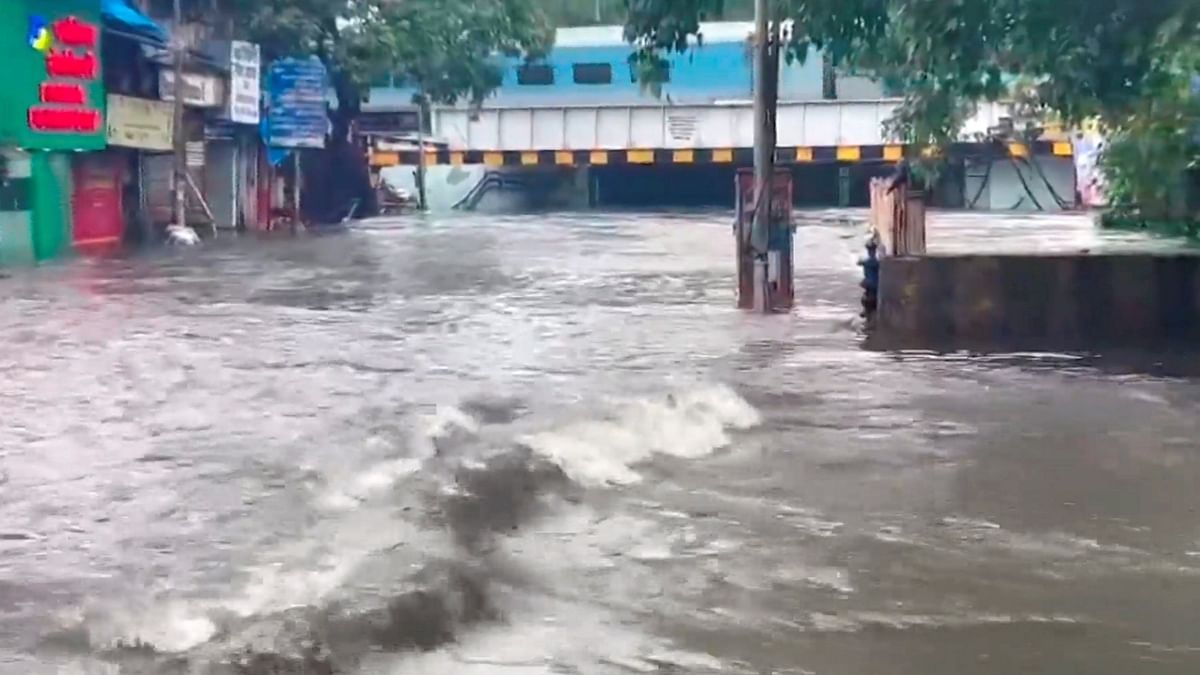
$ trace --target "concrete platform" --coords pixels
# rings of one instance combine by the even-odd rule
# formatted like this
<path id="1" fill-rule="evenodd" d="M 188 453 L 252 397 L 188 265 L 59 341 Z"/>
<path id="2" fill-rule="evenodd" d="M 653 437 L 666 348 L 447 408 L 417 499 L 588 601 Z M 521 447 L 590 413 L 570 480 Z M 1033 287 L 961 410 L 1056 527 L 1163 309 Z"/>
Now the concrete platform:
<path id="1" fill-rule="evenodd" d="M 933 255 L 925 257 L 884 259 L 881 269 L 879 304 L 873 339 L 886 346 L 924 348 L 990 346 L 999 347 L 1087 349 L 1102 346 L 1128 346 L 1168 342 L 1200 343 L 1200 254 L 1130 253 L 1101 254 L 1031 254 Z"/>

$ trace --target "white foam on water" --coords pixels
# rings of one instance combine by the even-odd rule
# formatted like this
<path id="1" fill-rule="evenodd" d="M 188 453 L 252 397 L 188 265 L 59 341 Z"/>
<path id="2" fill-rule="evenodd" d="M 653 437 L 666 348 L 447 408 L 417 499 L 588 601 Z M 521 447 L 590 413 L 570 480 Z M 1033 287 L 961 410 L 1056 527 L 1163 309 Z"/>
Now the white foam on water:
<path id="1" fill-rule="evenodd" d="M 436 442 L 457 432 L 478 433 L 479 427 L 477 420 L 456 407 L 438 405 L 434 412 L 417 418 L 408 443 L 409 455 L 404 457 L 390 458 L 370 465 L 342 479 L 333 480 L 333 485 L 318 497 L 318 505 L 327 510 L 347 510 L 355 508 L 364 502 L 385 493 L 402 480 L 418 473 L 429 459 L 437 454 Z"/>
<path id="2" fill-rule="evenodd" d="M 146 605 L 139 604 L 121 608 L 83 609 L 73 615 L 60 617 L 64 626 L 81 626 L 85 628 L 89 646 L 94 650 L 103 651 L 121 647 L 134 647 L 140 644 L 149 645 L 161 653 L 181 653 L 207 642 L 217 633 L 218 627 L 197 604 L 184 601 L 171 601 Z"/>
<path id="3" fill-rule="evenodd" d="M 344 591 L 373 556 L 401 542 L 416 560 L 446 554 L 451 545 L 442 532 L 428 530 L 395 518 L 390 508 L 364 508 L 351 511 L 266 554 L 260 563 L 241 569 L 243 581 L 217 597 L 180 599 L 176 598 L 131 599 L 123 603 L 83 609 L 61 619 L 62 626 L 79 626 L 85 628 L 90 646 L 97 651 L 143 643 L 164 654 L 182 654 L 199 648 L 221 637 L 223 619 L 233 617 L 244 619 L 267 616 L 298 607 L 326 605 Z M 402 569 L 411 569 L 406 563 L 396 563 Z"/>
<path id="4" fill-rule="evenodd" d="M 433 439 L 444 437 L 458 428 L 476 434 L 479 430 L 479 423 L 475 418 L 458 408 L 453 406 L 438 405 L 433 414 L 425 416 L 421 430 L 426 438 Z"/>
<path id="5" fill-rule="evenodd" d="M 483 628 L 464 635 L 459 643 L 431 652 L 401 655 L 385 670 L 377 662 L 360 668 L 361 675 L 446 675 L 535 675 L 561 673 L 627 674 L 633 672 L 678 672 L 695 674 L 732 672 L 720 660 L 706 653 L 683 650 L 661 638 L 640 630 L 607 611 L 591 605 L 539 598 L 517 612 L 508 625 Z"/>
<path id="6" fill-rule="evenodd" d="M 352 509 L 369 499 L 388 490 L 402 479 L 416 474 L 422 467 L 424 459 L 418 458 L 401 458 L 377 463 L 351 476 L 347 482 L 324 492 L 318 500 L 318 505 L 327 510 L 347 510 Z"/>
<path id="7" fill-rule="evenodd" d="M 663 397 L 625 399 L 611 402 L 612 412 L 607 418 L 579 421 L 553 430 L 526 435 L 520 440 L 542 456 L 556 463 L 575 481 L 586 486 L 624 485 L 640 482 L 641 476 L 633 467 L 657 454 L 686 458 L 701 458 L 731 443 L 728 431 L 753 427 L 762 421 L 759 413 L 733 390 L 723 386 L 706 386 Z"/>

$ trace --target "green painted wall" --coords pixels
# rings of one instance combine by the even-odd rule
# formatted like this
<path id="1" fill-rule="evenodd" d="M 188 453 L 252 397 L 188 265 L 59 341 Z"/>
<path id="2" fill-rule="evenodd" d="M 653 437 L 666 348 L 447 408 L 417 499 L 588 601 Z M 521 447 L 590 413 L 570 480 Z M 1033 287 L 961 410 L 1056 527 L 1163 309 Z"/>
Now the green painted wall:
<path id="1" fill-rule="evenodd" d="M 55 258 L 69 251 L 71 239 L 71 161 L 75 151 L 97 151 L 106 147 L 104 123 L 95 133 L 37 132 L 29 127 L 29 109 L 40 104 L 40 85 L 51 79 L 47 73 L 46 54 L 32 47 L 28 38 L 35 16 L 50 27 L 57 20 L 70 16 L 100 27 L 100 0 L 0 0 L 0 62 L 5 80 L 0 87 L 0 149 L 21 172 L 0 183 L 0 265 L 25 263 Z M 101 76 L 93 80 L 57 79 L 53 81 L 83 85 L 87 96 L 86 107 L 104 112 L 105 93 Z M 82 55 L 84 49 L 55 45 Z M 100 50 L 98 45 L 94 53 L 99 58 Z"/>
<path id="2" fill-rule="evenodd" d="M 71 243 L 71 213 L 70 198 L 72 187 L 69 155 L 61 153 L 35 152 L 31 157 L 32 191 L 32 239 L 34 258 L 39 261 L 53 259 L 69 251 Z"/>
<path id="3" fill-rule="evenodd" d="M 0 151 L 7 170 L 6 175 L 0 181 L 0 265 L 29 264 L 35 260 L 31 225 L 32 221 L 31 207 L 32 195 L 31 160 L 26 154 L 14 150 Z"/>
<path id="4" fill-rule="evenodd" d="M 98 26 L 100 22 L 100 0 L 0 0 L 0 62 L 3 66 L 4 83 L 0 88 L 0 146 L 11 146 L 26 149 L 63 150 L 99 150 L 105 147 L 105 124 L 101 124 L 99 130 L 93 134 L 63 133 L 37 133 L 28 128 L 28 110 L 40 102 L 40 84 L 48 79 L 45 54 L 34 49 L 29 43 L 30 20 L 37 15 L 48 24 L 70 15 Z M 88 107 L 104 111 L 105 95 L 102 78 L 91 81 L 74 81 L 86 86 Z"/>

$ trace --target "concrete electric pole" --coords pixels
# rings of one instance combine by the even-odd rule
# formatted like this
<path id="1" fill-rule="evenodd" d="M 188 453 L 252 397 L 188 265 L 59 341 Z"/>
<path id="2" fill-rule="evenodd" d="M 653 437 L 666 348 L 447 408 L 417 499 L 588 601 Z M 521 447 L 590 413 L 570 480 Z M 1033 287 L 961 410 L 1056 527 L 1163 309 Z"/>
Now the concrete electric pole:
<path id="1" fill-rule="evenodd" d="M 771 312 L 773 307 L 768 276 L 768 247 L 771 216 L 772 191 L 774 182 L 775 123 L 777 103 L 777 89 L 779 46 L 774 37 L 775 25 L 771 18 L 771 0 L 755 0 L 754 114 L 754 163 L 755 181 L 753 222 L 750 239 L 750 246 L 754 256 L 753 284 L 754 288 L 754 310 L 761 312 Z"/>
<path id="2" fill-rule="evenodd" d="M 174 54 L 173 71 L 174 81 L 173 125 L 174 175 L 174 203 L 175 225 L 181 228 L 186 227 L 186 195 L 185 191 L 187 182 L 186 133 L 184 126 L 184 61 L 187 48 L 184 41 L 182 28 L 183 24 L 182 0 L 174 0 L 174 24 L 172 33 L 172 46 Z"/>

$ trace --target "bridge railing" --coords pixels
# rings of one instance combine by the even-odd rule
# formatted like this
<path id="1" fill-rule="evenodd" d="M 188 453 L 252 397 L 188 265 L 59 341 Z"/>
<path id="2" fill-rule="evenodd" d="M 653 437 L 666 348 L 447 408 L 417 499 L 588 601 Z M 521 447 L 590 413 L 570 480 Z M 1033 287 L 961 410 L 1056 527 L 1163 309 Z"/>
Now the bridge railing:
<path id="1" fill-rule="evenodd" d="M 475 111 L 457 108 L 435 110 L 434 131 L 453 150 L 520 151 L 559 150 L 694 149 L 744 148 L 753 146 L 753 109 L 750 101 L 735 101 L 701 105 L 593 105 L 510 108 L 487 108 Z M 777 119 L 778 144 L 783 147 L 846 146 L 879 146 L 894 143 L 884 132 L 884 124 L 901 102 L 895 99 L 863 101 L 809 101 L 780 103 Z M 964 138 L 986 130 L 1009 112 L 1003 103 L 983 104 L 964 129 Z"/>

